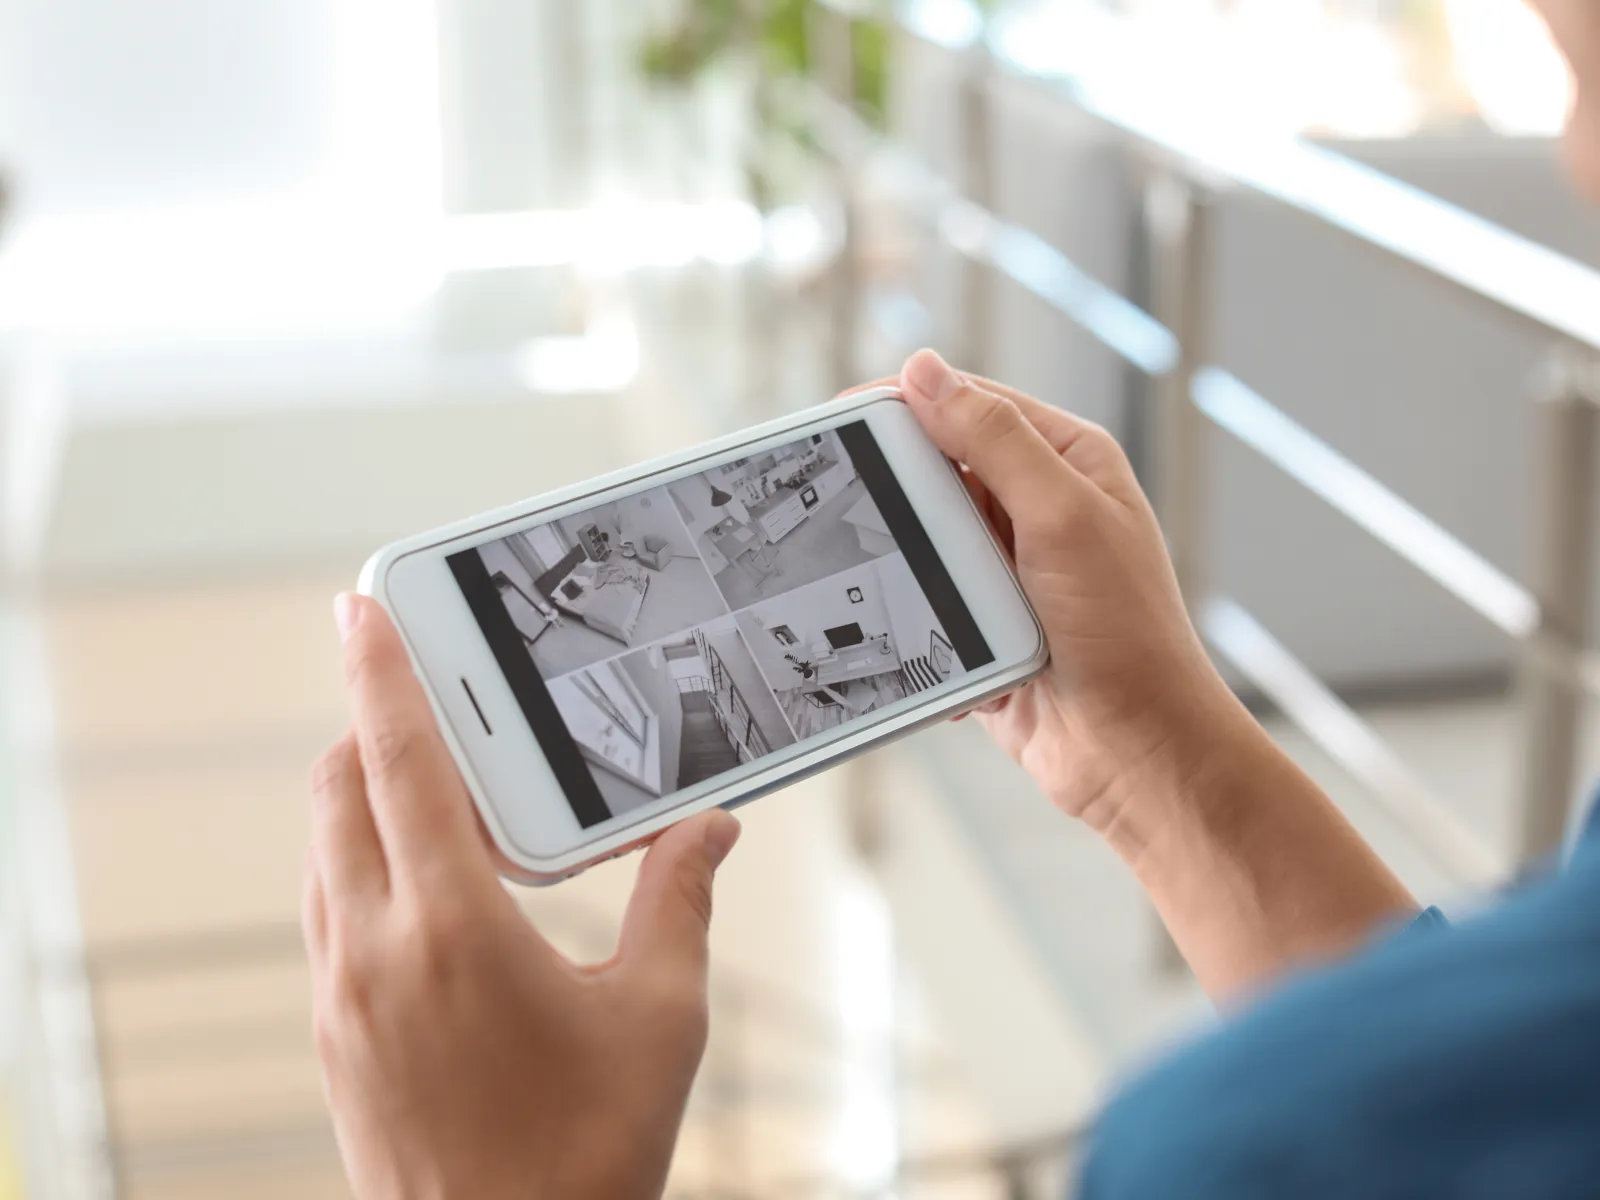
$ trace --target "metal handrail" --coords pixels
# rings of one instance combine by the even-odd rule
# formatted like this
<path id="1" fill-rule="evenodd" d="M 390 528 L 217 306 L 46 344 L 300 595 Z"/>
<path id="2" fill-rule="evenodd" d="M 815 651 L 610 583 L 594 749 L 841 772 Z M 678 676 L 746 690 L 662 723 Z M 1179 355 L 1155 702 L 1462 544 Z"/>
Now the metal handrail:
<path id="1" fill-rule="evenodd" d="M 1329 149 L 1299 139 L 1254 136 L 1189 105 L 1180 109 L 1155 103 L 1136 108 L 1127 102 L 1124 88 L 1115 100 L 1084 80 L 1021 64 L 998 48 L 984 19 L 971 21 L 966 36 L 951 37 L 926 3 L 898 3 L 895 16 L 900 28 L 927 43 L 954 50 L 981 49 L 1005 73 L 1057 88 L 1075 109 L 1131 140 L 1145 156 L 1212 189 L 1234 186 L 1302 214 L 1524 320 L 1592 350 L 1600 352 L 1600 272 L 1433 195 Z M 823 1 L 841 16 L 850 10 L 838 0 Z"/>
<path id="2" fill-rule="evenodd" d="M 748 762 L 771 753 L 771 747 L 766 735 L 755 723 L 754 714 L 728 669 L 721 655 L 709 642 L 702 631 L 696 630 L 694 634 L 695 645 L 701 656 L 712 669 L 711 690 L 713 710 L 725 732 L 736 745 L 742 759 Z M 731 716 L 723 712 L 719 700 L 725 686 L 733 710 Z M 744 730 L 742 736 L 736 733 L 740 723 L 741 713 Z"/>
<path id="3" fill-rule="evenodd" d="M 1365 722 L 1232 601 L 1214 594 L 1203 574 L 1202 517 L 1206 495 L 1202 428 L 1218 428 L 1240 440 L 1523 646 L 1523 689 L 1528 716 L 1520 860 L 1537 857 L 1559 841 L 1575 781 L 1576 722 L 1584 691 L 1600 695 L 1600 660 L 1587 651 L 1589 513 L 1595 498 L 1596 401 L 1600 394 L 1591 355 L 1600 350 L 1600 272 L 1338 154 L 1297 140 L 1245 138 L 1189 116 L 1113 103 L 1081 82 L 1035 72 L 999 55 L 981 21 L 958 39 L 920 20 L 924 8 L 908 3 L 896 13 L 901 33 L 967 57 L 961 92 L 965 146 L 963 187 L 929 176 L 930 226 L 940 241 L 1034 295 L 1165 387 L 1157 404 L 1165 451 L 1157 500 L 1187 603 L 1212 645 L 1284 708 L 1285 714 L 1352 773 L 1461 881 L 1480 885 L 1507 874 L 1453 815 L 1432 799 Z M 1216 198 L 1226 190 L 1244 190 L 1309 218 L 1551 335 L 1567 347 L 1557 382 L 1539 395 L 1558 472 L 1553 472 L 1539 509 L 1539 587 L 1524 587 L 1211 361 L 1207 314 Z M 1053 87 L 1064 103 L 1121 137 L 1151 178 L 1148 242 L 1158 277 L 1158 314 L 1152 315 L 1095 279 L 1037 235 L 995 215 L 973 197 L 991 191 L 992 83 L 997 71 Z M 850 163 L 887 144 L 854 115 L 850 95 L 818 92 L 812 97 L 824 150 Z M 834 15 L 855 19 L 841 0 L 823 0 Z"/>
<path id="4" fill-rule="evenodd" d="M 1228 432 L 1446 590 L 1496 628 L 1516 639 L 1530 638 L 1538 626 L 1538 602 L 1526 588 L 1289 417 L 1231 374 L 1212 367 L 1199 372 L 1193 382 L 1193 400 L 1216 426 Z"/>

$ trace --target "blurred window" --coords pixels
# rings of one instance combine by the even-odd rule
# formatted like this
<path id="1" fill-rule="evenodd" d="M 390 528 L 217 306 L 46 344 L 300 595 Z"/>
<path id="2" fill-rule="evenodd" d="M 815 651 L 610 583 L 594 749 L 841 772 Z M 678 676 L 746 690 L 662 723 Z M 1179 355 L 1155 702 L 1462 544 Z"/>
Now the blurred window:
<path id="1" fill-rule="evenodd" d="M 1283 131 L 1353 137 L 1387 137 L 1442 130 L 1548 135 L 1559 131 L 1568 104 L 1569 79 L 1541 21 L 1522 0 L 1041 0 L 1003 23 L 1006 49 L 1037 67 L 1056 68 L 1104 87 L 1131 89 L 1146 103 L 1201 104 L 1209 111 Z"/>
<path id="2" fill-rule="evenodd" d="M 28 211 L 60 213 L 212 205 L 287 194 L 408 200 L 420 190 L 438 193 L 437 31 L 433 0 L 144 0 L 0 0 L 0 154 L 19 175 Z"/>

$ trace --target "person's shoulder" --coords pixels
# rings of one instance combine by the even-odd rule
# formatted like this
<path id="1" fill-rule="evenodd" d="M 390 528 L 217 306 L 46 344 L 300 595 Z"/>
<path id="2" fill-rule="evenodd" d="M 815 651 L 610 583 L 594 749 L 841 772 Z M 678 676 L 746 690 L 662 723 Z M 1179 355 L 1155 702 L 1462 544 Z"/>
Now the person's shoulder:
<path id="1" fill-rule="evenodd" d="M 1600 1005 L 1600 855 L 1558 879 L 1528 889 L 1481 916 L 1453 926 L 1428 916 L 1349 963 L 1294 979 L 1136 1082 L 1107 1108 L 1092 1140 L 1083 1193 L 1087 1200 L 1159 1195 L 1211 1197 L 1461 1194 L 1557 1197 L 1593 1194 L 1600 1179 Z"/>

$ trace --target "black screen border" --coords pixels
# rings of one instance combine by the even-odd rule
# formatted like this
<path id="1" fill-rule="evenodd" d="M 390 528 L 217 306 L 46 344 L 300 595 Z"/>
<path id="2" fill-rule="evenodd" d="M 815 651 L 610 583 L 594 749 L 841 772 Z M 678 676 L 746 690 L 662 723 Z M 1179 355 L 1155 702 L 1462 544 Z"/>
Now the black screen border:
<path id="1" fill-rule="evenodd" d="M 526 720 L 582 828 L 589 829 L 615 816 L 606 802 L 575 739 L 571 735 L 502 600 L 477 547 L 448 556 L 447 562 Z"/>
<path id="2" fill-rule="evenodd" d="M 994 663 L 995 656 L 976 621 L 867 423 L 862 419 L 836 430 L 856 469 L 934 611 L 964 669 L 969 672 Z"/>

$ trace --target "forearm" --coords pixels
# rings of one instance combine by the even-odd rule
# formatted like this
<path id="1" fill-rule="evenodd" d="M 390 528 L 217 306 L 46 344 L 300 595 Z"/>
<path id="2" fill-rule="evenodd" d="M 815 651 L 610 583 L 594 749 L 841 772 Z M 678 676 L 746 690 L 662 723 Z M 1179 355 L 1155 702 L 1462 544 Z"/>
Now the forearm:
<path id="1" fill-rule="evenodd" d="M 1209 995 L 1220 1001 L 1263 983 L 1297 964 L 1339 957 L 1361 943 L 1379 924 L 1417 912 L 1418 904 L 1321 789 L 1276 746 L 1249 714 L 1230 697 L 1214 706 L 1203 746 L 1184 748 L 1179 739 L 1132 781 L 1101 832 L 1138 876 L 1181 951 Z"/>

